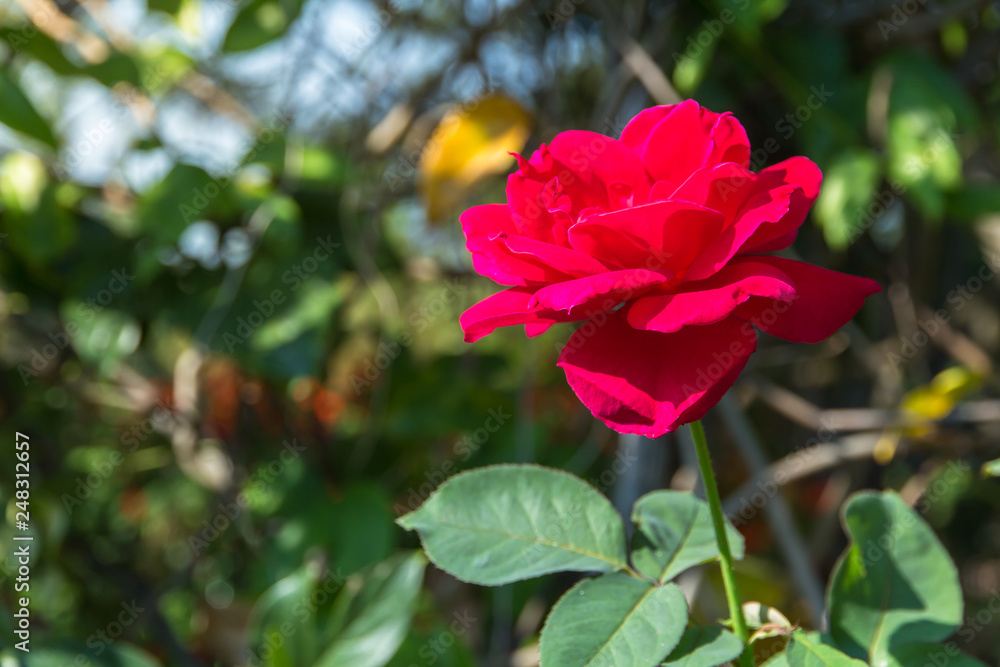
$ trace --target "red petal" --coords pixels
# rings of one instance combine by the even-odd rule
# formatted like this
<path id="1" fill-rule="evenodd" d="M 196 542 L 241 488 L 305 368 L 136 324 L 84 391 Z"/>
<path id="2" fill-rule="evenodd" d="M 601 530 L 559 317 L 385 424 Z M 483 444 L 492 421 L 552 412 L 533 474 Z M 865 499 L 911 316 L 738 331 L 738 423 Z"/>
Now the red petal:
<path id="1" fill-rule="evenodd" d="M 734 257 L 762 225 L 778 221 L 788 212 L 791 198 L 799 187 L 792 185 L 785 185 L 772 190 L 760 190 L 745 203 L 734 223 L 730 225 L 692 265 L 686 276 L 687 281 L 703 280 L 718 271 Z"/>
<path id="2" fill-rule="evenodd" d="M 812 161 L 803 157 L 794 157 L 765 169 L 758 174 L 758 188 L 774 189 L 789 185 L 798 186 L 797 190 L 792 194 L 787 213 L 774 223 L 761 225 L 740 250 L 741 254 L 750 253 L 770 252 L 786 248 L 793 242 L 798 230 L 819 193 L 822 180 L 822 173 Z"/>
<path id="3" fill-rule="evenodd" d="M 561 282 L 570 279 L 607 271 L 606 267 L 595 259 L 579 251 L 521 236 L 513 236 L 501 233 L 491 237 L 475 237 L 467 242 L 468 250 L 480 255 L 488 262 L 476 267 L 477 271 L 503 284 L 497 277 L 514 276 L 522 280 L 518 284 Z"/>
<path id="4" fill-rule="evenodd" d="M 608 213 L 589 216 L 569 229 L 569 239 L 572 246 L 578 250 L 621 268 L 644 268 L 678 273 L 689 266 L 706 248 L 713 244 L 726 222 L 722 214 L 694 203 L 668 200 Z"/>
<path id="5" fill-rule="evenodd" d="M 664 119 L 670 115 L 679 105 L 661 105 L 648 108 L 641 111 L 629 121 L 622 131 L 619 141 L 631 149 L 638 155 L 642 155 L 645 150 L 647 141 L 654 128 Z"/>
<path id="6" fill-rule="evenodd" d="M 614 430 L 656 437 L 692 420 L 691 415 L 703 414 L 733 382 L 756 346 L 756 337 L 752 328 L 737 318 L 729 318 L 713 325 L 688 327 L 671 334 L 636 330 L 627 325 L 625 312 L 620 310 L 608 316 L 605 322 L 591 321 L 581 325 L 563 350 L 559 363 L 576 394 L 593 414 Z"/>
<path id="7" fill-rule="evenodd" d="M 769 264 L 789 276 L 795 285 L 796 299 L 790 303 L 760 299 L 756 299 L 740 306 L 735 310 L 735 314 L 751 322 L 760 330 L 792 342 L 816 343 L 829 337 L 854 317 L 867 297 L 880 291 L 881 287 L 875 281 L 826 269 L 803 262 L 768 256 L 757 256 L 756 261 Z"/>
<path id="8" fill-rule="evenodd" d="M 528 160 L 519 157 L 519 169 L 508 178 L 507 195 L 513 217 L 523 234 L 544 241 L 558 240 L 552 229 L 569 218 L 575 219 L 581 210 L 595 207 L 604 210 L 613 210 L 630 203 L 643 203 L 647 201 L 651 181 L 640 159 L 627 147 L 607 136 L 587 131 L 568 131 L 557 135 L 548 146 L 543 144 Z M 570 203 L 569 211 L 563 207 L 566 202 Z"/>
<path id="9" fill-rule="evenodd" d="M 624 301 L 634 299 L 648 287 L 668 281 L 669 277 L 659 272 L 643 269 L 629 269 L 620 271 L 613 271 L 574 280 L 553 284 L 539 289 L 531 299 L 529 305 L 542 307 L 572 313 L 572 309 L 585 304 L 591 304 L 591 311 L 595 307 L 594 300 L 601 302 L 600 311 L 608 311 Z M 585 317 L 593 316 L 586 313 Z"/>
<path id="10" fill-rule="evenodd" d="M 698 202 L 708 208 L 722 212 L 729 223 L 734 222 L 749 198 L 756 193 L 759 188 L 756 174 L 737 164 L 727 163 L 698 169 L 668 197 L 671 199 Z M 654 194 L 659 189 L 654 185 Z"/>
<path id="11" fill-rule="evenodd" d="M 460 215 L 460 221 L 464 235 L 467 240 L 477 236 L 491 236 L 501 232 L 512 233 L 517 233 L 517 228 L 511 215 L 509 208 L 506 204 L 488 204 L 469 208 Z"/>
<path id="12" fill-rule="evenodd" d="M 790 278 L 771 264 L 749 258 L 745 260 L 735 260 L 707 280 L 684 284 L 684 291 L 669 294 L 645 296 L 638 299 L 632 304 L 628 312 L 628 323 L 635 328 L 670 333 L 690 325 L 707 325 L 728 317 L 741 304 L 762 297 L 784 301 L 791 301 L 795 295 L 795 289 Z"/>
<path id="13" fill-rule="evenodd" d="M 557 160 L 581 177 L 581 183 L 575 188 L 564 183 L 571 197 L 578 197 L 587 183 L 596 181 L 601 186 L 598 192 L 589 192 L 590 197 L 597 196 L 603 200 L 597 204 L 611 211 L 615 200 L 620 198 L 623 183 L 632 188 L 636 203 L 646 203 L 652 182 L 642 162 L 634 151 L 613 138 L 597 133 L 585 131 L 568 131 L 558 134 L 548 147 Z"/>
<path id="14" fill-rule="evenodd" d="M 745 167 L 749 167 L 751 154 L 749 140 L 745 130 L 740 122 L 731 113 L 727 112 L 719 116 L 712 127 L 710 134 L 714 147 L 706 163 L 708 165 L 730 162 Z M 703 122 L 710 119 L 710 116 L 703 116 Z"/>
<path id="15" fill-rule="evenodd" d="M 567 314 L 540 308 L 533 308 L 528 305 L 533 293 L 531 289 L 513 288 L 495 294 L 477 303 L 464 312 L 459 320 L 464 332 L 466 342 L 473 342 L 491 333 L 498 327 L 522 324 L 531 325 L 536 336 L 545 329 L 538 330 L 538 326 L 542 326 L 546 329 L 553 324 L 574 320 Z"/>
<path id="16" fill-rule="evenodd" d="M 709 144 L 709 136 L 701 121 L 699 105 L 691 99 L 675 106 L 671 112 L 653 127 L 637 151 L 651 176 L 656 180 L 665 180 L 677 184 L 681 183 L 695 170 L 705 165 Z"/>
<path id="17" fill-rule="evenodd" d="M 466 247 L 472 253 L 473 265 L 476 272 L 493 280 L 501 285 L 522 286 L 527 283 L 523 278 L 500 270 L 488 256 L 477 250 L 493 244 L 489 238 L 501 232 L 514 233 L 518 229 L 513 220 L 509 208 L 506 204 L 489 204 L 469 208 L 461 214 L 460 219 L 464 235 L 467 240 Z"/>
<path id="18" fill-rule="evenodd" d="M 622 132 L 621 142 L 630 147 L 640 156 L 654 180 L 666 180 L 678 186 L 695 170 L 706 165 L 710 166 L 726 161 L 735 162 L 745 167 L 749 164 L 750 151 L 747 136 L 740 123 L 729 114 L 717 114 L 701 107 L 691 99 L 676 105 L 660 106 L 645 110 L 632 119 Z"/>

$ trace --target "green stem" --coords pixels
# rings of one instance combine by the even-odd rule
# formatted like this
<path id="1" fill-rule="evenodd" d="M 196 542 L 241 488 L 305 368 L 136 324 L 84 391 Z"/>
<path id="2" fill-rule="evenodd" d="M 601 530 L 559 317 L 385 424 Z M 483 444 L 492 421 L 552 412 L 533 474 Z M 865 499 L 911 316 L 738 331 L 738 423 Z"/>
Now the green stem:
<path id="1" fill-rule="evenodd" d="M 720 555 L 720 566 L 731 619 L 735 633 L 745 647 L 739 661 L 740 667 L 754 667 L 754 660 L 749 643 L 749 632 L 742 609 L 742 602 L 735 578 L 735 573 L 726 528 L 726 523 L 703 427 L 700 421 L 690 423 L 691 431 L 704 484 Z"/>

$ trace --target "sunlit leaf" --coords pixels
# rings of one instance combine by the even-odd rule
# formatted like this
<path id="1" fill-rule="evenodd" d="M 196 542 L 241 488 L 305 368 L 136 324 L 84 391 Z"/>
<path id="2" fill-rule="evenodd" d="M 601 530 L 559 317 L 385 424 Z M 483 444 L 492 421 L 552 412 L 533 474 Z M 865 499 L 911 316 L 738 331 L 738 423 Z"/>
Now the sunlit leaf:
<path id="1" fill-rule="evenodd" d="M 1000 459 L 995 459 L 983 464 L 981 468 L 981 471 L 984 476 L 995 477 L 1000 477 Z"/>
<path id="2" fill-rule="evenodd" d="M 881 170 L 879 160 L 871 151 L 859 149 L 842 152 L 824 173 L 823 186 L 814 206 L 815 216 L 822 228 L 827 244 L 834 249 L 844 249 L 872 223 L 875 217 L 869 213 L 868 208 L 875 196 L 877 186 L 881 178 Z"/>
<path id="3" fill-rule="evenodd" d="M 159 11 L 175 15 L 180 8 L 183 0 L 147 0 L 147 8 L 152 11 Z"/>
<path id="4" fill-rule="evenodd" d="M 70 202 L 72 193 L 51 182 L 41 159 L 33 154 L 22 151 L 13 151 L 0 160 L 0 207 L 5 213 L 5 231 L 9 236 L 8 245 L 31 265 L 42 266 L 65 255 L 77 239 L 77 227 L 65 204 Z"/>
<path id="5" fill-rule="evenodd" d="M 737 658 L 743 652 L 743 645 L 733 633 L 716 626 L 707 627 L 690 627 L 686 629 L 683 636 L 678 644 L 662 664 L 665 667 L 717 667 Z"/>
<path id="6" fill-rule="evenodd" d="M 806 633 L 799 632 L 793 636 L 786 650 L 789 667 L 865 667 L 866 663 L 852 658 L 833 647 L 815 640 Z"/>
<path id="7" fill-rule="evenodd" d="M 36 155 L 23 151 L 12 151 L 0 160 L 0 202 L 9 212 L 24 213 L 32 213 L 37 209 L 42 194 L 49 182 L 44 163 Z"/>
<path id="8" fill-rule="evenodd" d="M 48 123 L 38 113 L 31 102 L 11 75 L 8 68 L 0 68 L 0 118 L 0 122 L 15 130 L 54 148 L 58 147 L 58 143 Z"/>
<path id="9" fill-rule="evenodd" d="M 686 628 L 687 608 L 683 594 L 675 584 L 655 585 L 622 573 L 609 573 L 596 578 L 583 580 L 567 592 L 552 609 L 541 634 L 541 662 L 548 667 L 594 667 L 608 665 L 619 667 L 648 667 L 663 659 L 679 642 Z"/>
<path id="10" fill-rule="evenodd" d="M 228 52 L 245 51 L 257 48 L 281 36 L 301 10 L 302 0 L 251 0 L 247 5 L 242 6 L 227 33 L 223 45 L 223 50 Z"/>
<path id="11" fill-rule="evenodd" d="M 852 496 L 844 509 L 844 525 L 853 542 L 836 567 L 828 593 L 832 636 L 838 645 L 854 657 L 865 657 L 873 663 L 883 663 L 895 647 L 908 643 L 943 640 L 952 634 L 962 621 L 963 602 L 957 572 L 947 552 L 927 524 L 893 492 L 863 492 Z"/>
<path id="12" fill-rule="evenodd" d="M 168 173 L 164 179 L 143 195 L 138 208 L 143 230 L 152 237 L 162 242 L 175 243 L 182 233 L 191 223 L 224 215 L 235 209 L 230 191 L 232 186 L 228 179 L 216 179 L 199 167 L 179 163 Z"/>
<path id="13" fill-rule="evenodd" d="M 632 559 L 637 570 L 647 576 L 662 582 L 671 580 L 686 569 L 718 558 L 719 554 L 708 504 L 687 493 L 668 491 L 656 491 L 643 496 L 633 505 L 632 520 L 637 527 L 632 546 Z M 744 538 L 732 525 L 727 523 L 727 533 L 732 553 L 738 559 L 744 556 Z"/>
<path id="14" fill-rule="evenodd" d="M 253 609 L 250 621 L 249 636 L 255 655 L 260 655 L 266 667 L 294 667 L 298 665 L 312 665 L 319 652 L 316 613 L 301 614 L 313 597 L 319 577 L 319 568 L 312 564 L 307 564 L 273 585 L 259 598 Z M 289 636 L 288 628 L 295 628 L 294 637 Z"/>
<path id="15" fill-rule="evenodd" d="M 482 585 L 499 585 L 558 571 L 608 571 L 626 568 L 624 528 L 619 514 L 605 497 L 584 481 L 561 471 L 530 465 L 498 465 L 454 475 L 442 484 L 419 509 L 396 520 L 403 528 L 418 531 L 428 556 L 438 567 L 463 580 Z"/>
<path id="16" fill-rule="evenodd" d="M 61 309 L 61 314 L 68 342 L 81 359 L 106 371 L 112 370 L 118 361 L 136 350 L 141 340 L 141 329 L 137 321 L 124 311 L 110 307 L 102 307 L 97 299 L 101 299 L 112 294 L 109 290 L 103 290 L 87 302 L 71 301 L 65 303 Z"/>
<path id="17" fill-rule="evenodd" d="M 985 663 L 959 651 L 955 641 L 944 644 L 922 643 L 907 644 L 891 650 L 886 667 L 909 667 L 919 665 L 940 665 L 950 667 L 986 667 Z"/>
<path id="18" fill-rule="evenodd" d="M 391 659 L 405 638 L 422 582 L 426 560 L 418 551 L 399 554 L 375 566 L 366 572 L 349 578 L 342 593 L 334 604 L 334 619 L 327 631 L 336 631 L 334 640 L 315 663 L 315 667 L 340 667 L 345 664 L 354 667 L 382 667 Z"/>
<path id="19" fill-rule="evenodd" d="M 957 188 L 962 183 L 962 159 L 956 141 L 959 132 L 973 128 L 977 122 L 975 109 L 966 92 L 939 63 L 920 54 L 893 54 L 886 62 L 892 77 L 888 121 L 888 170 L 891 177 L 907 188 L 907 195 L 928 221 L 939 221 L 944 214 L 944 192 Z"/>

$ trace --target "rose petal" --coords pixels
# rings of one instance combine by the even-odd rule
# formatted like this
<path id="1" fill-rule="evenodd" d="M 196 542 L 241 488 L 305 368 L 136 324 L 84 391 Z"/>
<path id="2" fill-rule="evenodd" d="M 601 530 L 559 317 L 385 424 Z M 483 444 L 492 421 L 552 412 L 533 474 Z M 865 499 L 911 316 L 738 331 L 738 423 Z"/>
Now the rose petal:
<path id="1" fill-rule="evenodd" d="M 753 329 L 737 318 L 729 318 L 713 325 L 688 327 L 671 334 L 636 330 L 629 326 L 623 309 L 611 314 L 603 324 L 587 323 L 581 326 L 566 345 L 559 361 L 573 390 L 593 414 L 614 430 L 655 437 L 675 429 L 693 414 L 703 413 L 732 383 L 757 345 Z"/>
<path id="2" fill-rule="evenodd" d="M 795 285 L 796 297 L 791 303 L 762 299 L 752 300 L 738 307 L 733 313 L 753 323 L 760 330 L 792 342 L 816 343 L 829 337 L 855 316 L 868 296 L 881 291 L 881 287 L 873 280 L 826 269 L 803 262 L 768 256 L 756 256 L 755 261 L 769 264 L 789 277 Z"/>
<path id="3" fill-rule="evenodd" d="M 748 241 L 761 225 L 778 221 L 788 212 L 792 195 L 799 190 L 797 185 L 784 185 L 772 190 L 760 190 L 746 202 L 740 211 L 735 222 L 727 227 L 692 265 L 686 276 L 687 281 L 703 280 L 714 274 L 729 262 Z"/>
<path id="4" fill-rule="evenodd" d="M 533 290 L 515 287 L 492 295 L 472 306 L 461 315 L 460 322 L 463 329 L 465 342 L 473 342 L 493 332 L 496 328 L 521 324 L 532 325 L 536 335 L 544 330 L 539 331 L 538 326 L 544 326 L 546 330 L 552 324 L 574 320 L 566 313 L 560 313 L 542 308 L 533 308 L 528 305 L 533 295 Z"/>
<path id="5" fill-rule="evenodd" d="M 472 207 L 464 211 L 460 216 L 460 221 L 464 235 L 467 240 L 479 236 L 492 236 L 501 232 L 516 234 L 518 230 L 511 215 L 509 208 L 506 204 L 486 204 Z"/>
<path id="6" fill-rule="evenodd" d="M 593 215 L 575 224 L 569 231 L 569 241 L 574 248 L 602 260 L 607 264 L 625 268 L 644 268 L 678 273 L 688 267 L 704 250 L 715 242 L 725 223 L 724 215 L 694 203 L 668 200 L 608 213 Z"/>
<path id="7" fill-rule="evenodd" d="M 749 198 L 758 192 L 758 175 L 735 163 L 726 163 L 702 168 L 696 171 L 670 194 L 669 198 L 700 203 L 707 208 L 721 212 L 729 223 L 735 222 Z M 658 189 L 655 185 L 651 197 Z"/>
<path id="8" fill-rule="evenodd" d="M 591 303 L 597 299 L 606 305 L 599 310 L 607 311 L 624 301 L 634 299 L 651 286 L 669 281 L 669 276 L 662 273 L 645 269 L 629 269 L 618 271 L 613 271 L 574 280 L 558 283 L 539 289 L 529 302 L 529 306 L 539 306 L 572 314 L 575 307 Z M 580 310 L 589 318 L 593 308 Z"/>
<path id="9" fill-rule="evenodd" d="M 708 166 L 721 163 L 735 163 L 743 167 L 749 167 L 751 153 L 749 140 L 744 127 L 731 113 L 727 112 L 717 116 L 710 132 L 710 136 L 714 147 L 706 162 Z M 705 110 L 702 120 L 707 121 L 712 113 Z"/>
<path id="10" fill-rule="evenodd" d="M 553 229 L 588 208 L 611 210 L 627 205 L 647 202 L 651 181 L 641 161 L 635 153 L 615 139 L 597 133 L 582 131 L 569 131 L 558 134 L 549 145 L 543 145 L 527 160 L 518 156 L 519 169 L 508 178 L 507 195 L 513 218 L 524 235 L 544 241 L 559 241 Z"/>
<path id="11" fill-rule="evenodd" d="M 631 189 L 635 203 L 645 203 L 648 199 L 648 194 L 652 181 L 641 160 L 631 149 L 615 139 L 598 133 L 583 131 L 568 131 L 557 134 L 548 147 L 558 161 L 570 168 L 574 174 L 580 175 L 584 183 L 595 181 L 601 185 L 599 192 L 591 194 L 602 198 L 601 206 L 607 210 L 613 210 L 623 199 L 623 185 Z M 571 196 L 580 192 L 571 189 Z"/>
<path id="12" fill-rule="evenodd" d="M 701 107 L 691 99 L 673 107 L 672 111 L 654 126 L 636 151 L 642 160 L 651 176 L 656 180 L 664 180 L 677 184 L 681 183 L 696 169 L 706 164 L 709 136 L 701 121 Z"/>
<path id="13" fill-rule="evenodd" d="M 541 321 L 539 322 L 526 323 L 524 326 L 526 336 L 529 338 L 540 336 L 553 326 L 557 322 L 551 322 Z"/>
<path id="14" fill-rule="evenodd" d="M 490 204 L 472 207 L 460 214 L 460 221 L 464 235 L 467 241 L 466 246 L 472 255 L 474 270 L 502 285 L 521 286 L 527 284 L 523 278 L 500 270 L 489 257 L 476 250 L 487 244 L 491 245 L 489 238 L 501 232 L 514 233 L 518 231 L 510 212 L 509 207 L 505 204 Z"/>
<path id="15" fill-rule="evenodd" d="M 787 213 L 776 221 L 761 225 L 743 246 L 740 250 L 741 254 L 752 253 L 771 252 L 788 247 L 794 241 L 798 230 L 819 193 L 822 180 L 822 173 L 812 160 L 802 157 L 794 157 L 767 168 L 758 174 L 758 187 L 773 190 L 789 185 L 799 186 L 791 197 Z"/>
<path id="16" fill-rule="evenodd" d="M 495 279 L 494 274 L 505 276 L 516 276 L 522 280 L 517 285 L 557 282 L 607 271 L 606 267 L 591 256 L 572 249 L 522 236 L 516 236 L 499 233 L 492 237 L 474 237 L 467 242 L 468 249 L 484 258 L 490 263 L 491 271 L 481 271 L 479 266 L 476 271 Z"/>
<path id="17" fill-rule="evenodd" d="M 489 278 L 500 285 L 509 286 L 525 286 L 529 284 L 524 278 L 506 273 L 497 268 L 493 260 L 487 256 L 476 251 L 470 246 L 475 244 L 466 243 L 472 257 L 473 267 L 475 271 L 479 274 Z M 475 243 L 479 243 L 478 239 Z"/>
<path id="18" fill-rule="evenodd" d="M 729 114 L 718 114 L 703 108 L 691 99 L 679 104 L 655 107 L 640 112 L 624 129 L 621 136 L 621 142 L 635 151 L 654 180 L 665 180 L 675 185 L 682 183 L 694 170 L 707 165 L 711 166 L 728 160 L 745 167 L 749 164 L 750 149 L 746 133 L 741 124 Z"/>
<path id="19" fill-rule="evenodd" d="M 707 280 L 691 283 L 684 283 L 684 290 L 676 293 L 651 295 L 639 298 L 629 307 L 628 322 L 633 328 L 670 333 L 690 325 L 707 325 L 728 317 L 741 304 L 762 297 L 772 300 L 791 301 L 795 296 L 794 286 L 790 278 L 771 264 L 749 258 L 735 260 Z"/>

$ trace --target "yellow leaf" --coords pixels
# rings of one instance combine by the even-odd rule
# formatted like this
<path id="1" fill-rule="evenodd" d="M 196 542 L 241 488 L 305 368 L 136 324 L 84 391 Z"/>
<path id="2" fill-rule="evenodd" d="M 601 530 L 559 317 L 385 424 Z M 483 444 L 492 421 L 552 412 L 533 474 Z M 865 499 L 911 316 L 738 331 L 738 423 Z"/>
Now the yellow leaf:
<path id="1" fill-rule="evenodd" d="M 470 105 L 459 105 L 445 115 L 431 136 L 421 158 L 418 170 L 418 187 L 426 203 L 428 219 L 435 223 L 463 202 L 475 185 L 485 178 L 508 170 L 515 159 L 509 153 L 521 151 L 530 133 L 529 115 L 520 105 L 506 97 L 492 95 Z"/>
<path id="2" fill-rule="evenodd" d="M 958 402 L 980 385 L 981 377 L 961 366 L 957 366 L 946 369 L 935 376 L 929 384 L 914 389 L 904 395 L 901 404 L 903 411 L 908 414 L 917 425 L 908 430 L 911 435 L 919 437 L 927 434 L 928 430 L 923 424 L 929 424 L 945 417 L 953 411 Z"/>

